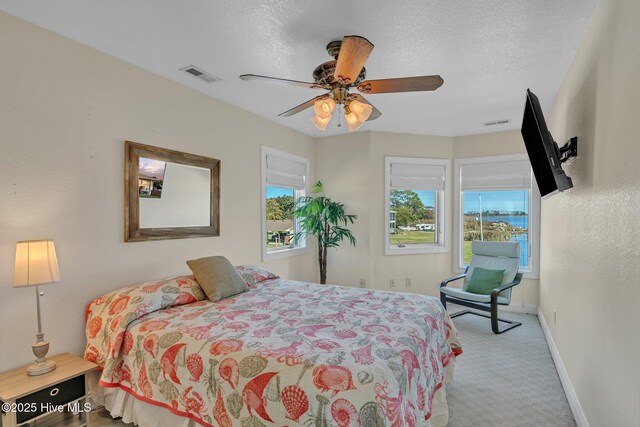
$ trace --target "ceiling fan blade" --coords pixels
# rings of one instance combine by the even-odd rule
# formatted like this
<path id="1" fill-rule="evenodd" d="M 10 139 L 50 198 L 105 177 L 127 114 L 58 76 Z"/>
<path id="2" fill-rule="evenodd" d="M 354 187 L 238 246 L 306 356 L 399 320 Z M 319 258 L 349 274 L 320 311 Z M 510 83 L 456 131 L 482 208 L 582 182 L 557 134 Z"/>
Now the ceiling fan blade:
<path id="1" fill-rule="evenodd" d="M 311 99 L 297 106 L 278 115 L 280 117 L 288 117 L 298 113 L 306 109 L 311 107 L 318 101 L 329 98 L 330 97 L 329 93 L 324 95 L 318 96 Z"/>
<path id="2" fill-rule="evenodd" d="M 336 67 L 334 73 L 335 78 L 342 84 L 347 85 L 351 84 L 355 82 L 369 56 L 374 46 L 366 38 L 358 36 L 345 36 L 342 41 L 339 52 Z"/>
<path id="3" fill-rule="evenodd" d="M 239 76 L 241 80 L 248 81 L 255 80 L 270 83 L 274 83 L 284 85 L 326 90 L 330 89 L 330 87 L 314 83 L 285 79 L 278 78 L 258 75 L 252 74 L 244 74 Z"/>
<path id="4" fill-rule="evenodd" d="M 375 80 L 370 80 L 364 81 L 357 86 L 357 88 L 360 92 L 373 94 L 384 93 L 409 92 L 416 91 L 433 91 L 440 87 L 444 82 L 440 75 L 433 75 L 431 76 L 425 76 L 398 78 Z"/>
<path id="5" fill-rule="evenodd" d="M 359 94 L 350 94 L 349 97 L 354 100 L 370 105 L 373 109 L 367 121 L 375 120 L 375 119 L 379 118 L 382 114 L 380 111 L 361 95 Z"/>

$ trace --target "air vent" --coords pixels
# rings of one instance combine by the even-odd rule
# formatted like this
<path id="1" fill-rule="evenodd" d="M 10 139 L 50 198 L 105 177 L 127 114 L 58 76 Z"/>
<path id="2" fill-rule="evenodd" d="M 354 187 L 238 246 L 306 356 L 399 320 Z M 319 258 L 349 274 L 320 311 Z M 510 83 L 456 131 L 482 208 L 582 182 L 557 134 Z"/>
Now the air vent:
<path id="1" fill-rule="evenodd" d="M 220 78 L 212 75 L 208 73 L 197 67 L 192 65 L 179 69 L 209 83 L 210 83 L 222 80 Z"/>
<path id="2" fill-rule="evenodd" d="M 489 126 L 502 125 L 510 123 L 511 120 L 509 119 L 503 119 L 501 120 L 497 120 L 483 123 L 484 126 Z"/>

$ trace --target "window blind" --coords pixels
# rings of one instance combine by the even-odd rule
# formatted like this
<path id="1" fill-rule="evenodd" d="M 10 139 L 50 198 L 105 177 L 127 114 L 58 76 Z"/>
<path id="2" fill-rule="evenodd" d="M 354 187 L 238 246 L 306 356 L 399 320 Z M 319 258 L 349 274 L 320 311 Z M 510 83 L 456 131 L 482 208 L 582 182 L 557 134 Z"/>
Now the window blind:
<path id="1" fill-rule="evenodd" d="M 445 182 L 445 165 L 432 165 L 404 163 L 391 163 L 390 174 L 390 184 L 392 189 L 438 190 L 443 190 Z"/>
<path id="2" fill-rule="evenodd" d="M 515 160 L 517 161 L 498 162 L 471 164 L 462 164 L 460 170 L 460 183 L 462 191 L 504 190 L 530 190 L 532 182 L 532 171 L 529 161 L 525 160 Z"/>
<path id="3" fill-rule="evenodd" d="M 285 158 L 269 153 L 266 157 L 266 181 L 269 186 L 292 188 L 296 190 L 302 190 L 305 186 L 306 164 L 291 159 Z"/>

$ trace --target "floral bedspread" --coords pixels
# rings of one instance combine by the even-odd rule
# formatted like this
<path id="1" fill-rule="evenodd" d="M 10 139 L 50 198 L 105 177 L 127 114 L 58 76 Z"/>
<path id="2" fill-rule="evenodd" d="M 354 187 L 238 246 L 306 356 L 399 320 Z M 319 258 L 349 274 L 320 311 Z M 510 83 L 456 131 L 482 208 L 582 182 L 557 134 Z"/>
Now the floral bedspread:
<path id="1" fill-rule="evenodd" d="M 461 350 L 456 331 L 438 299 L 427 296 L 314 284 L 278 279 L 262 281 L 243 294 L 214 303 L 207 300 L 192 275 L 166 281 L 123 288 L 93 301 L 88 308 L 86 357 L 103 367 L 100 383 L 106 387 L 119 387 L 141 400 L 168 408 L 176 414 L 189 417 L 206 426 L 286 426 L 303 425 L 326 426 L 422 426 L 431 415 L 432 397 L 443 382 L 445 367 Z"/>

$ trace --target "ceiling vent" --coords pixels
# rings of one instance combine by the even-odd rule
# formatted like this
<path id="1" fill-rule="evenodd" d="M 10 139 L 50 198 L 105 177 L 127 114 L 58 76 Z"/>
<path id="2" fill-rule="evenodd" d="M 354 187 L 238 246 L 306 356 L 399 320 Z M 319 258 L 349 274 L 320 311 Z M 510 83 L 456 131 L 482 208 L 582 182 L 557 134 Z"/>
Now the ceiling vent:
<path id="1" fill-rule="evenodd" d="M 497 120 L 483 123 L 484 126 L 489 126 L 502 125 L 510 123 L 511 120 L 509 119 L 503 119 L 501 120 Z"/>
<path id="2" fill-rule="evenodd" d="M 186 67 L 181 68 L 180 70 L 183 71 L 209 83 L 210 83 L 222 80 L 220 78 L 212 75 L 195 66 L 191 65 Z"/>

